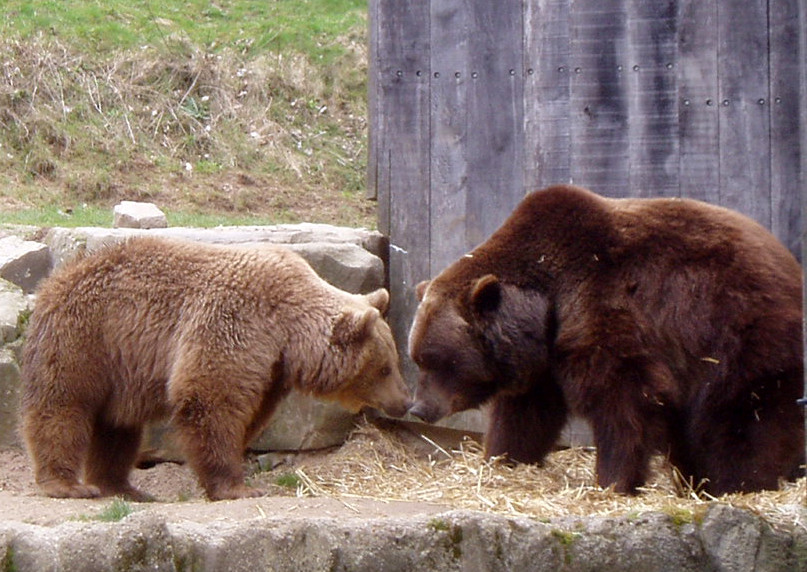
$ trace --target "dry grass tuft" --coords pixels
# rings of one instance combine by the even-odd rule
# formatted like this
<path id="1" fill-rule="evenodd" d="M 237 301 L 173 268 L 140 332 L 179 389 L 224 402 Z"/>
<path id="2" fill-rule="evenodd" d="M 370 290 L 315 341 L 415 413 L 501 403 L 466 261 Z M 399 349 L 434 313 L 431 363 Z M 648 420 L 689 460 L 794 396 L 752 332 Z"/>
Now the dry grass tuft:
<path id="1" fill-rule="evenodd" d="M 784 484 L 781 490 L 762 493 L 729 495 L 716 499 L 700 493 L 676 479 L 670 466 L 661 456 L 653 460 L 652 477 L 639 496 L 629 497 L 596 487 L 594 466 L 595 451 L 587 448 L 574 448 L 558 451 L 549 456 L 544 466 L 524 465 L 510 466 L 496 459 L 486 460 L 480 444 L 467 438 L 449 450 L 424 435 L 418 435 L 398 425 L 363 422 L 356 430 L 348 442 L 324 461 L 303 461 L 295 471 L 301 482 L 297 495 L 344 497 L 365 497 L 393 501 L 414 501 L 443 504 L 450 507 L 544 520 L 564 516 L 632 516 L 651 511 L 665 512 L 680 522 L 693 522 L 701 518 L 710 504 L 718 502 L 749 510 L 762 516 L 775 526 L 803 526 L 804 502 L 807 497 L 807 479 Z"/>
<path id="2" fill-rule="evenodd" d="M 344 38 L 346 52 L 325 72 L 305 55 L 269 53 L 248 57 L 234 50 L 211 51 L 178 40 L 169 49 L 146 47 L 103 55 L 86 55 L 55 38 L 39 36 L 25 40 L 0 39 L 0 87 L 0 173 L 7 174 L 17 192 L 3 191 L 4 206 L 11 208 L 39 207 L 42 203 L 110 205 L 121 199 L 153 201 L 168 209 L 272 216 L 285 221 L 310 220 L 365 226 L 373 225 L 372 208 L 362 201 L 366 163 L 366 105 L 365 98 L 366 52 L 355 48 L 356 39 Z"/>

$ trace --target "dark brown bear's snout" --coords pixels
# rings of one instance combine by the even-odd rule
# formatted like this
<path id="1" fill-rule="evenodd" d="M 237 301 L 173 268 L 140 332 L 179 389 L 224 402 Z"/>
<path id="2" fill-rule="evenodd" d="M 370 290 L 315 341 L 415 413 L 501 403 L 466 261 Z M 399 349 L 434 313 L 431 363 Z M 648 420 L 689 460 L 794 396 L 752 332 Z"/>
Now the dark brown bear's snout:
<path id="1" fill-rule="evenodd" d="M 411 407 L 409 408 L 408 413 L 426 423 L 435 423 L 444 416 L 440 409 L 436 405 L 420 400 L 413 403 Z"/>

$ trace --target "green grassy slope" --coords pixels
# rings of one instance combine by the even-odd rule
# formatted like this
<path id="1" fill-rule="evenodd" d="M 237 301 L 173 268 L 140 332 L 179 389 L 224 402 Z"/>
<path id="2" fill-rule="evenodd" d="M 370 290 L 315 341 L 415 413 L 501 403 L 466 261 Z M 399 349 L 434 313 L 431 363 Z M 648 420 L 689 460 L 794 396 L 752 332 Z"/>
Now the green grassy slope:
<path id="1" fill-rule="evenodd" d="M 0 120 L 0 221 L 42 224 L 82 224 L 103 219 L 117 200 L 150 200 L 163 207 L 176 222 L 206 224 L 308 220 L 373 226 L 373 205 L 363 198 L 366 157 L 366 1 L 350 0 L 127 1 L 115 0 L 66 0 L 29 2 L 6 0 L 0 14 Z"/>

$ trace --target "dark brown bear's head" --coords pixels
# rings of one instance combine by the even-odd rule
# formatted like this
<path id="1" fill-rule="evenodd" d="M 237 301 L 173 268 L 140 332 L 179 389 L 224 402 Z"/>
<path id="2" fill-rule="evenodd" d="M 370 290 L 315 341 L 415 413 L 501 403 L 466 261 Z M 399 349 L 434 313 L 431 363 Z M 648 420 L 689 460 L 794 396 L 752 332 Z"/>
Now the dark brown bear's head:
<path id="1" fill-rule="evenodd" d="M 551 310 L 547 299 L 540 292 L 503 283 L 493 274 L 485 274 L 460 286 L 440 277 L 417 285 L 417 294 L 420 301 L 410 333 L 409 351 L 420 372 L 414 403 L 409 413 L 431 424 L 450 414 L 480 406 L 498 394 L 517 394 L 525 392 L 547 366 L 551 325 Z"/>

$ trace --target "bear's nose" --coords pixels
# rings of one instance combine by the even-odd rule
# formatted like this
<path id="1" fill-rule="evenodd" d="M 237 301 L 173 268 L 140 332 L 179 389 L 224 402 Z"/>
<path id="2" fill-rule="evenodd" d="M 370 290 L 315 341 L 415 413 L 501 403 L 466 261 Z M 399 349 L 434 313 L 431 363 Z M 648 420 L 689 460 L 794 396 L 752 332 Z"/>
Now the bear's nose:
<path id="1" fill-rule="evenodd" d="M 432 423 L 437 420 L 434 408 L 430 407 L 427 403 L 421 401 L 416 402 L 409 408 L 408 413 L 426 423 Z"/>
<path id="2" fill-rule="evenodd" d="M 408 412 L 412 405 L 412 400 L 407 400 L 393 405 L 388 405 L 383 407 L 385 413 L 390 416 L 398 418 L 402 417 Z"/>

